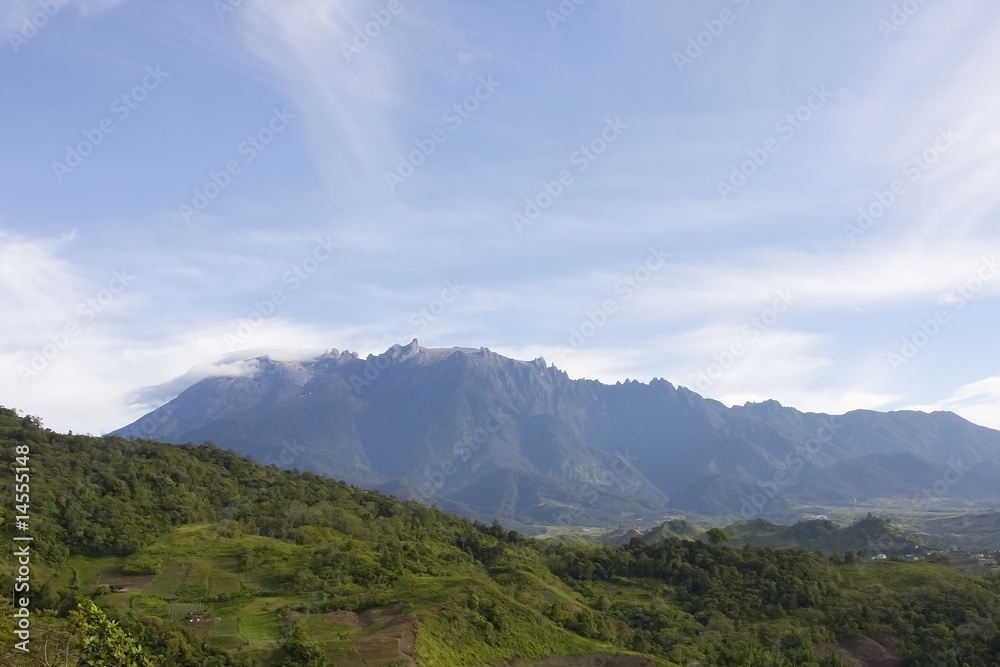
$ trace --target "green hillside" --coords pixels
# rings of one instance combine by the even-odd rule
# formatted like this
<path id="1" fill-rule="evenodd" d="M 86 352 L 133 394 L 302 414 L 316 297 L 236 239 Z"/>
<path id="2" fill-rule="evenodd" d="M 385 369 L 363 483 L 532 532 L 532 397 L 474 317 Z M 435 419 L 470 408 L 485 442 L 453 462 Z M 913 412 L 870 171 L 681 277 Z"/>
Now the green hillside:
<path id="1" fill-rule="evenodd" d="M 760 519 L 739 521 L 726 527 L 725 531 L 733 543 L 737 545 L 747 543 L 770 548 L 798 548 L 810 551 L 819 551 L 828 555 L 849 552 L 860 552 L 869 557 L 881 553 L 891 556 L 919 555 L 928 551 L 926 540 L 882 518 L 869 515 L 846 526 L 838 526 L 827 519 L 816 519 L 798 522 L 792 525 L 781 525 Z"/>
<path id="2" fill-rule="evenodd" d="M 962 514 L 925 520 L 920 523 L 920 527 L 928 533 L 935 540 L 959 546 L 986 549 L 992 551 L 1000 550 L 1000 512 L 993 511 L 969 514 Z"/>
<path id="3" fill-rule="evenodd" d="M 597 665 L 602 664 L 839 665 L 865 648 L 913 664 L 1000 664 L 1000 636 L 994 623 L 1000 604 L 1000 579 L 974 577 L 941 565 L 886 562 L 843 563 L 796 550 L 710 545 L 669 535 L 652 545 L 636 539 L 621 547 L 529 539 L 495 524 L 489 526 L 324 478 L 266 467 L 209 445 L 170 446 L 150 442 L 59 434 L 42 428 L 37 420 L 0 408 L 0 454 L 11 471 L 28 451 L 31 493 L 28 531 L 18 529 L 13 502 L 6 503 L 0 533 L 10 545 L 14 536 L 31 535 L 31 655 L 16 651 L 11 600 L 0 603 L 0 664 L 325 665 Z M 17 571 L 12 548 L 3 555 L 1 584 L 11 591 Z M 111 650 L 128 657 L 102 664 Z"/>
<path id="4" fill-rule="evenodd" d="M 642 537 L 645 542 L 653 542 L 672 537 L 684 540 L 693 540 L 701 538 L 704 534 L 706 530 L 699 526 L 682 519 L 671 519 L 661 524 Z"/>

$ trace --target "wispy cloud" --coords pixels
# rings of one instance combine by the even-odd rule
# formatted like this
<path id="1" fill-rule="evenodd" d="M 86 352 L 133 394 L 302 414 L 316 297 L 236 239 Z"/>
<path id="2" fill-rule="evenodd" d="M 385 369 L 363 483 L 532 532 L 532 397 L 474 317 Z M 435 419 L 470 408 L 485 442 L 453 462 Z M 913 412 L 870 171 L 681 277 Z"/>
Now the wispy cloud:
<path id="1" fill-rule="evenodd" d="M 903 409 L 927 411 L 945 410 L 954 412 L 976 423 L 1000 430 L 1000 375 L 995 375 L 966 385 L 958 388 L 950 395 L 935 402 L 917 405 L 911 405 Z"/>
<path id="2" fill-rule="evenodd" d="M 407 16 L 415 11 L 408 2 L 400 4 L 406 10 L 399 14 L 350 0 L 293 0 L 281 4 L 260 0 L 249 0 L 239 13 L 240 30 L 246 47 L 273 76 L 277 87 L 289 94 L 308 121 L 314 154 L 320 164 L 329 168 L 336 165 L 333 175 L 342 178 L 359 168 L 371 172 L 387 154 L 393 133 L 392 116 L 405 103 L 407 86 L 402 65 L 393 54 L 402 51 L 397 44 L 412 38 L 406 32 L 413 27 Z M 390 22 L 384 26 L 372 15 L 373 8 L 387 13 Z M 365 32 L 365 25 L 374 22 L 373 36 Z"/>
<path id="3" fill-rule="evenodd" d="M 58 238 L 41 239 L 22 236 L 0 230 L 0 312 L 4 313 L 0 327 L 0 339 L 8 349 L 39 341 L 73 317 L 76 306 L 86 293 L 86 283 L 73 266 L 63 256 L 63 251 L 73 243 L 74 233 Z"/>
<path id="4" fill-rule="evenodd" d="M 65 0 L 43 4 L 37 0 L 5 0 L 0 10 L 0 29 L 6 38 L 7 31 L 22 29 L 25 19 L 33 23 L 36 30 L 44 25 L 58 13 L 66 9 L 85 17 L 97 15 L 124 3 L 129 0 Z M 34 19 L 35 15 L 41 13 L 46 15 L 47 19 Z"/>
<path id="5" fill-rule="evenodd" d="M 253 358 L 249 360 L 225 361 L 214 364 L 198 364 L 180 376 L 162 384 L 138 389 L 129 401 L 130 406 L 145 413 L 162 405 L 175 397 L 193 384 L 210 377 L 253 377 L 259 369 L 259 362 Z"/>

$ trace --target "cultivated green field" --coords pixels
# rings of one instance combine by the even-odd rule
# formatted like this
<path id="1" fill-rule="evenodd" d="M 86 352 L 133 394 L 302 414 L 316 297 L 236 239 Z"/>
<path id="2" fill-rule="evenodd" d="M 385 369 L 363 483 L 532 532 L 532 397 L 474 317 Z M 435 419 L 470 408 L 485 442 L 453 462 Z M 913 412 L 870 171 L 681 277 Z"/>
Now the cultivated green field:
<path id="1" fill-rule="evenodd" d="M 240 653 L 264 655 L 274 650 L 280 639 L 280 624 L 293 607 L 308 602 L 308 595 L 288 596 L 276 591 L 277 576 L 282 571 L 293 571 L 309 547 L 296 548 L 283 541 L 259 537 L 234 539 L 221 536 L 212 523 L 180 527 L 134 556 L 154 556 L 164 564 L 153 578 L 122 575 L 125 558 L 70 556 L 62 568 L 52 574 L 48 583 L 54 589 L 78 588 L 82 593 L 93 594 L 102 606 L 132 611 L 186 627 L 204 636 L 210 645 Z M 378 622 L 358 623 L 353 626 L 333 622 L 328 614 L 294 614 L 295 618 L 304 619 L 312 640 L 326 647 L 331 655 L 356 661 L 360 664 L 381 664 L 398 660 L 409 665 L 409 659 L 398 650 L 399 642 L 388 632 L 403 614 L 400 610 Z M 101 590 L 97 586 L 107 580 L 125 584 L 137 581 L 143 584 L 141 588 L 130 586 L 127 592 L 114 593 Z M 278 567 L 247 566 L 241 556 L 248 551 L 271 556 L 265 564 Z M 185 619 L 191 612 L 207 612 L 208 622 L 192 622 Z M 270 589 L 275 595 L 260 594 Z"/>

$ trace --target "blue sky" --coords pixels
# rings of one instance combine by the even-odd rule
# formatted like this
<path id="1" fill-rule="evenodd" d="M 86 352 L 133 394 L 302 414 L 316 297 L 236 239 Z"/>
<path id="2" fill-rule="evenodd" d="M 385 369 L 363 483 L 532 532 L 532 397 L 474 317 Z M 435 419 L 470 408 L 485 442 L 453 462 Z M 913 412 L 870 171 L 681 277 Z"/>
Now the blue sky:
<path id="1" fill-rule="evenodd" d="M 175 0 L 7 0 L 0 9 L 0 309 L 0 403 L 40 415 L 51 428 L 96 433 L 118 428 L 206 375 L 249 373 L 255 354 L 300 359 L 333 348 L 370 354 L 417 337 L 423 347 L 485 347 L 518 359 L 544 358 L 575 376 L 608 381 L 661 377 L 732 405 L 771 398 L 804 410 L 840 413 L 852 409 L 947 409 L 1000 429 L 1000 352 L 996 344 L 1000 290 L 1000 92 L 1000 5 L 987 1 L 765 3 L 761 0 L 664 3 L 584 0 L 478 3 L 405 0 Z"/>

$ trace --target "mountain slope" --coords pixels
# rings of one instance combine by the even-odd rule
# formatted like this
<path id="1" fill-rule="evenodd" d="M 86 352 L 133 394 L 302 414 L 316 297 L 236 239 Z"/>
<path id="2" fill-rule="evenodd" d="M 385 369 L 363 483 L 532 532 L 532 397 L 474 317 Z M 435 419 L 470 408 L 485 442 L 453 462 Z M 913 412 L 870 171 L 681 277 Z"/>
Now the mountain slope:
<path id="1" fill-rule="evenodd" d="M 540 359 L 529 362 L 508 359 L 483 348 L 426 349 L 413 342 L 367 358 L 336 350 L 305 362 L 278 362 L 265 357 L 245 362 L 242 376 L 205 378 L 151 414 L 115 433 L 176 443 L 210 441 L 265 462 L 316 472 L 375 489 L 397 482 L 423 502 L 457 501 L 473 512 L 532 524 L 571 520 L 580 523 L 606 523 L 610 516 L 647 517 L 663 510 L 671 496 L 680 495 L 673 504 L 696 512 L 747 517 L 746 511 L 782 517 L 799 502 L 845 502 L 845 491 L 820 477 L 834 465 L 864 457 L 905 455 L 932 466 L 917 474 L 902 469 L 892 492 L 906 495 L 928 483 L 927 473 L 956 462 L 977 472 L 977 492 L 961 500 L 1000 502 L 1000 491 L 988 490 L 1000 477 L 1000 432 L 972 424 L 951 413 L 855 411 L 838 417 L 803 412 L 769 401 L 730 408 L 662 380 L 608 384 L 574 379 Z M 476 488 L 490 478 L 519 479 L 518 489 L 541 488 L 514 502 Z M 876 496 L 884 489 L 878 474 L 857 475 L 854 492 Z M 877 458 L 856 465 L 878 466 Z M 560 505 L 572 511 L 553 512 Z"/>
<path id="2" fill-rule="evenodd" d="M 966 502 L 987 502 L 997 497 L 996 482 L 973 471 L 959 461 L 954 461 L 949 465 L 931 462 L 909 453 L 874 454 L 839 462 L 828 467 L 807 481 L 789 490 L 795 497 L 806 502 L 831 503 L 849 506 L 855 499 L 867 502 L 879 498 L 909 499 L 915 507 L 929 498 L 948 498 Z"/>

